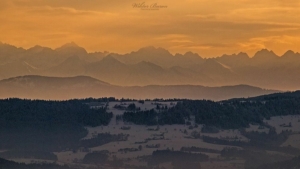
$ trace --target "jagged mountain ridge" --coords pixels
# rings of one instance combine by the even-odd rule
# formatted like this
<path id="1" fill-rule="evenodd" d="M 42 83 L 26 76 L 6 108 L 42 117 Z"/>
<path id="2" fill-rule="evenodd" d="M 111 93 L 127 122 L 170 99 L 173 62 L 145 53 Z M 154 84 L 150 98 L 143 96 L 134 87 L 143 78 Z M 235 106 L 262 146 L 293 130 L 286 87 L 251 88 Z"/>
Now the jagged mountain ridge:
<path id="1" fill-rule="evenodd" d="M 184 85 L 188 84 L 193 85 L 216 86 L 245 84 L 267 88 L 283 90 L 295 90 L 299 89 L 300 79 L 298 75 L 300 71 L 300 54 L 292 51 L 287 51 L 283 56 L 278 56 L 272 51 L 265 49 L 257 52 L 253 57 L 249 57 L 246 53 L 241 53 L 230 55 L 223 55 L 219 57 L 207 59 L 202 57 L 195 53 L 187 52 L 184 54 L 172 54 L 167 50 L 162 48 L 148 47 L 142 48 L 136 51 L 122 55 L 114 53 L 102 52 L 89 53 L 83 48 L 72 42 L 55 49 L 40 46 L 36 46 L 29 49 L 18 48 L 7 44 L 0 44 L 0 79 L 26 75 L 35 75 L 64 77 L 84 75 L 82 76 L 90 76 L 116 85 L 127 86 L 166 85 Z"/>

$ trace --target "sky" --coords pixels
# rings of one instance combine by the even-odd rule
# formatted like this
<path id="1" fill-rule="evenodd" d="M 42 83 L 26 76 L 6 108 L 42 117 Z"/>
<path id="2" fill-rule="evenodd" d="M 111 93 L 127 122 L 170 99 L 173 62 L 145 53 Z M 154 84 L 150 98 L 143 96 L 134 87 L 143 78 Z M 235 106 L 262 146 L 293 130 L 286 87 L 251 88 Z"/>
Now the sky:
<path id="1" fill-rule="evenodd" d="M 55 48 L 69 42 L 74 42 L 91 52 L 98 51 L 105 51 L 121 53 L 126 53 L 137 50 L 142 47 L 149 46 L 162 47 L 174 54 L 190 51 L 198 53 L 201 57 L 212 57 L 241 52 L 245 52 L 252 56 L 256 51 L 266 48 L 280 55 L 289 50 L 300 52 L 300 0 L 183 0 L 179 1 L 169 0 L 146 0 L 142 1 L 136 0 L 0 0 L 0 41 L 20 47 L 29 48 L 38 45 Z"/>

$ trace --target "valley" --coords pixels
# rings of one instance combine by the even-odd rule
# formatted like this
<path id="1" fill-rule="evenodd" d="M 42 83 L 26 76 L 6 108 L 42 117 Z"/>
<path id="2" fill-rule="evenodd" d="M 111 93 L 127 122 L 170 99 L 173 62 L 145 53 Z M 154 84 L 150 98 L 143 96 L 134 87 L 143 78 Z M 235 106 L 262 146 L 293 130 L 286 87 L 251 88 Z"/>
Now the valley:
<path id="1" fill-rule="evenodd" d="M 152 100 L 138 100 L 109 98 L 76 100 L 52 102 L 23 100 L 30 103 L 29 107 L 43 103 L 44 107 L 48 104 L 52 104 L 52 110 L 64 109 L 69 111 L 69 107 L 64 108 L 60 106 L 71 106 L 70 113 L 74 110 L 72 104 L 82 104 L 82 110 L 88 106 L 91 112 L 101 111 L 102 115 L 97 118 L 94 113 L 89 117 L 84 117 L 85 121 L 63 122 L 58 118 L 68 118 L 68 113 L 60 115 L 48 114 L 49 119 L 43 122 L 46 127 L 49 121 L 52 125 L 46 128 L 42 127 L 37 130 L 23 130 L 23 135 L 13 136 L 21 130 L 10 125 L 9 114 L 1 118 L 7 119 L 2 131 L 13 131 L 9 134 L 5 132 L 1 134 L 1 147 L 0 157 L 26 165 L 38 165 L 43 164 L 47 166 L 53 163 L 58 166 L 85 169 L 108 168 L 130 168 L 134 169 L 141 168 L 159 168 L 170 169 L 185 165 L 204 168 L 251 168 L 255 169 L 262 166 L 280 161 L 284 162 L 297 157 L 300 153 L 298 141 L 300 134 L 300 114 L 298 109 L 292 106 L 286 109 L 282 106 L 288 99 L 290 104 L 298 104 L 299 98 L 298 92 L 288 93 L 266 95 L 244 99 L 233 99 L 216 102 L 202 100 L 164 100 L 160 99 Z M 224 110 L 230 107 L 236 105 L 246 106 L 253 119 L 249 119 L 242 114 L 230 115 Z M 210 112 L 221 111 L 226 114 L 215 117 L 219 125 L 215 125 L 213 118 L 208 116 L 199 123 L 199 116 L 198 112 L 203 110 Z M 263 113 L 263 117 L 258 117 L 249 108 L 258 107 L 257 112 L 267 110 L 266 103 L 270 106 L 275 103 L 279 106 L 273 106 L 274 110 Z M 19 138 L 28 137 L 23 143 L 26 147 L 21 146 L 18 142 L 5 143 L 5 139 L 11 140 L 11 137 Z M 246 123 L 226 124 L 231 122 L 226 120 L 227 117 L 247 119 Z M 9 104 L 15 102 L 18 108 L 22 108 L 22 100 L 1 100 L 3 109 L 3 103 Z M 57 133 L 53 132 L 57 126 L 71 124 L 75 125 Z M 52 145 L 43 141 L 45 139 L 54 140 L 57 136 L 68 139 L 59 141 Z M 32 117 L 40 119 L 45 115 L 35 111 Z M 101 116 L 111 118 L 108 123 L 100 120 Z M 222 107 L 218 107 L 206 109 L 209 104 L 217 104 Z M 169 111 L 173 116 L 169 121 L 164 121 Z M 41 137 L 32 145 L 30 140 L 35 137 Z M 182 156 L 190 157 L 188 159 L 177 161 Z M 21 123 L 26 128 L 31 128 L 29 124 Z M 81 111 L 76 111 L 79 117 L 83 115 Z M 129 115 L 135 115 L 137 118 L 129 118 Z M 194 103 L 201 106 L 192 108 Z M 30 132 L 35 132 L 34 137 L 30 136 Z M 50 119 L 59 122 L 54 124 Z M 79 133 L 70 131 L 76 129 Z M 16 118 L 14 124 L 19 123 Z M 242 111 L 242 106 L 237 110 Z M 70 143 L 71 136 L 74 140 Z M 179 111 L 185 109 L 186 112 Z M 19 111 L 11 110 L 16 113 Z M 252 158 L 256 156 L 261 158 Z M 184 108 L 186 106 L 191 109 Z M 202 116 L 205 117 L 205 112 Z"/>

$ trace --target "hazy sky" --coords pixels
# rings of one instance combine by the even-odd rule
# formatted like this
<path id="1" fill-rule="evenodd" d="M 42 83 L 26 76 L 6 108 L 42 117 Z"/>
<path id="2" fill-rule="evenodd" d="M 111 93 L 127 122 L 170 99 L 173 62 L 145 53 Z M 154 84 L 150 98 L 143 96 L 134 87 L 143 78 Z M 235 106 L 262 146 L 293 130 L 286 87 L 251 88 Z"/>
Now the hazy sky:
<path id="1" fill-rule="evenodd" d="M 73 41 L 90 51 L 102 51 L 106 50 L 112 52 L 126 53 L 144 46 L 153 46 L 166 48 L 173 53 L 191 51 L 199 53 L 203 57 L 217 56 L 225 53 L 230 54 L 243 51 L 253 55 L 255 51 L 265 48 L 269 49 L 280 55 L 289 49 L 300 52 L 300 0 L 183 0 L 179 1 L 169 0 L 147 0 L 143 1 L 135 0 L 0 0 L 0 41 L 21 47 L 28 48 L 37 44 L 54 48 L 66 43 Z M 157 10 L 142 10 L 132 5 L 136 3 L 143 3 L 149 6 L 155 4 L 168 7 Z"/>

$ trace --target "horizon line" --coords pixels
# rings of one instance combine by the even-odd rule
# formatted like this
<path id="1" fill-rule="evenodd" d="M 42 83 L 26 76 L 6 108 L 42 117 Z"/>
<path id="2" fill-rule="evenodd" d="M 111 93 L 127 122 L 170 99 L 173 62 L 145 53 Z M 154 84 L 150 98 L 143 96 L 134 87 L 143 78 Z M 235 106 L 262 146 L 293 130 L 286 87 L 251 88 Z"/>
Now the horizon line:
<path id="1" fill-rule="evenodd" d="M 285 54 L 286 53 L 290 51 L 294 53 L 295 54 L 300 54 L 300 52 L 298 51 L 294 51 L 290 49 L 286 50 L 283 54 L 283 55 L 279 55 L 276 53 L 271 49 L 266 48 L 262 48 L 259 50 L 257 50 L 253 56 L 251 56 L 246 52 L 241 51 L 239 52 L 229 54 L 225 53 L 224 53 L 220 55 L 211 57 L 207 57 L 200 55 L 197 52 L 187 51 L 184 53 L 180 53 L 176 52 L 175 54 L 173 51 L 173 53 L 168 49 L 159 46 L 157 47 L 153 45 L 149 45 L 147 46 L 141 47 L 135 50 L 131 50 L 131 52 L 120 53 L 118 52 L 110 52 L 106 50 L 102 51 L 87 51 L 85 47 L 79 45 L 73 41 L 65 43 L 55 48 L 50 47 L 46 46 L 39 45 L 37 44 L 31 47 L 27 48 L 23 47 L 0 41 L 0 45 L 8 45 L 23 49 L 27 51 L 28 50 L 38 46 L 45 48 L 48 48 L 52 50 L 55 50 L 62 47 L 70 44 L 84 49 L 88 54 L 97 53 L 99 52 L 104 53 L 115 54 L 124 55 L 139 51 L 141 49 L 152 47 L 156 49 L 160 49 L 159 48 L 163 49 L 167 51 L 172 55 L 174 56 L 178 54 L 185 55 L 185 54 L 190 52 L 194 54 L 196 54 L 200 57 L 204 59 L 208 59 L 219 58 L 225 56 L 237 55 L 242 54 L 246 54 L 249 58 L 253 58 L 256 54 L 256 53 L 261 51 L 266 50 L 269 52 L 273 52 L 276 56 L 281 57 Z"/>

